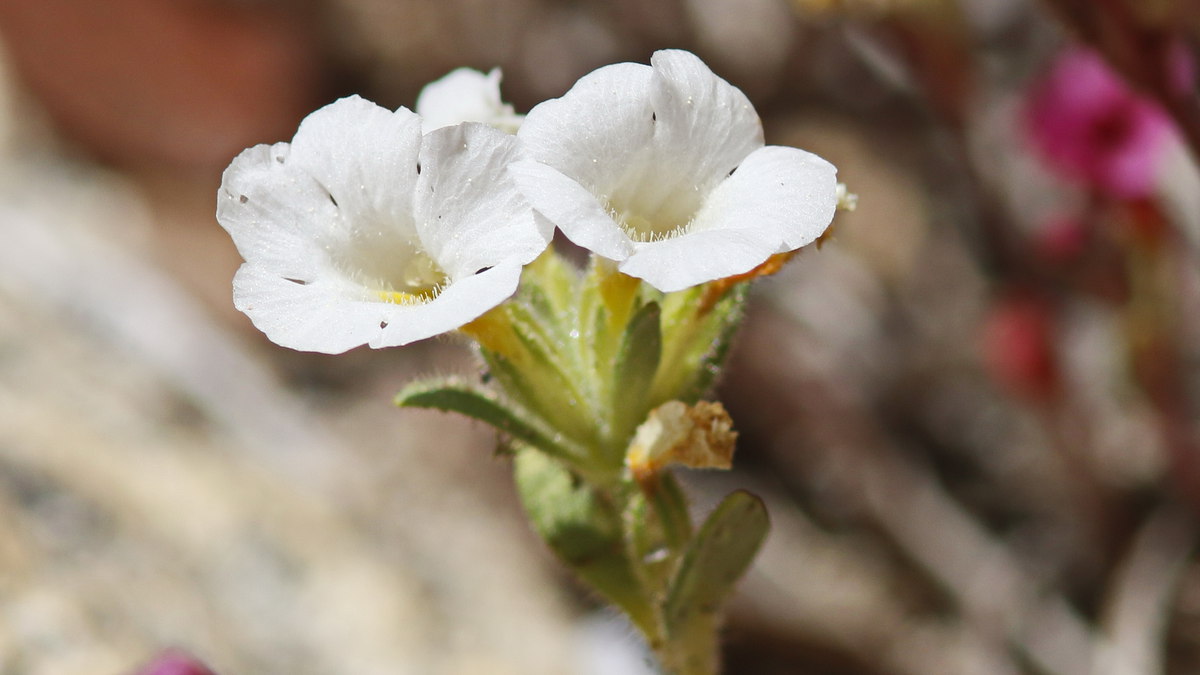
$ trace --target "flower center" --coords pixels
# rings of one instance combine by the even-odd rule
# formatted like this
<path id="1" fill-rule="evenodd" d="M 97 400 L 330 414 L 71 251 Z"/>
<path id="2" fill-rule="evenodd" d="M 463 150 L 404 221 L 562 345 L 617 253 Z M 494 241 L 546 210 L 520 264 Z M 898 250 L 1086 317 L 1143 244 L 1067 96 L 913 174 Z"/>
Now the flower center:
<path id="1" fill-rule="evenodd" d="M 435 299 L 448 280 L 448 276 L 441 269 L 434 260 L 422 251 L 414 251 L 412 255 L 402 267 L 399 284 L 393 284 L 391 288 L 381 289 L 376 292 L 384 301 L 396 304 L 419 304 Z"/>
<path id="2" fill-rule="evenodd" d="M 631 198 L 607 201 L 607 209 L 626 235 L 635 242 L 646 242 L 657 241 L 674 237 L 686 232 L 699 206 L 696 189 L 689 192 L 669 194 L 662 196 L 647 194 L 645 190 L 636 192 Z"/>
<path id="3" fill-rule="evenodd" d="M 660 224 L 636 213 L 632 214 L 617 214 L 616 218 L 621 228 L 634 242 L 648 242 L 666 239 L 681 233 L 686 229 L 687 222 L 681 225 L 669 224 Z"/>
<path id="4" fill-rule="evenodd" d="M 1096 121 L 1089 131 L 1089 138 L 1097 148 L 1103 151 L 1114 151 L 1122 148 L 1128 144 L 1135 130 L 1135 113 L 1127 105 L 1115 108 Z"/>
<path id="5" fill-rule="evenodd" d="M 424 250 L 419 241 L 394 231 L 356 228 L 340 245 L 325 247 L 333 253 L 334 262 L 352 282 L 366 289 L 383 301 L 399 304 L 426 303 L 437 296 L 448 280 L 448 276 Z"/>

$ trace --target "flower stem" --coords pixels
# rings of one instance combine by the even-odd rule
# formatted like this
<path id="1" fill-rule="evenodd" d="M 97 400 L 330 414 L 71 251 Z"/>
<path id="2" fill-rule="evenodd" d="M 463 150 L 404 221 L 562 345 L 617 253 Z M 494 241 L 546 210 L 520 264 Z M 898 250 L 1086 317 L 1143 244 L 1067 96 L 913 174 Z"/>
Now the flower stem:
<path id="1" fill-rule="evenodd" d="M 655 650 L 664 672 L 670 675 L 717 675 L 720 671 L 720 662 L 717 637 L 719 622 L 715 614 L 703 621 L 690 623 L 685 634 L 669 637 L 660 647 Z"/>

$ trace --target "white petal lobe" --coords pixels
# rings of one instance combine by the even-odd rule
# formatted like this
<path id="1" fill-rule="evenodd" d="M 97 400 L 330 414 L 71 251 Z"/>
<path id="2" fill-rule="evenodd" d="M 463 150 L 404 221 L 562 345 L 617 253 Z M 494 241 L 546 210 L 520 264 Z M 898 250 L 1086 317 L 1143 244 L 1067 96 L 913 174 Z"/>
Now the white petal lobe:
<path id="1" fill-rule="evenodd" d="M 634 251 L 633 242 L 620 228 L 594 194 L 558 170 L 538 162 L 526 160 L 514 163 L 509 169 L 518 187 L 531 204 L 551 222 L 558 225 L 565 235 L 576 244 L 612 260 L 623 260 Z"/>
<path id="2" fill-rule="evenodd" d="M 690 234 L 642 245 L 637 252 L 619 265 L 619 270 L 627 275 L 641 278 L 663 292 L 674 292 L 711 280 L 743 273 L 762 263 L 774 252 L 773 240 L 768 233 L 754 231 L 717 230 Z"/>
<path id="3" fill-rule="evenodd" d="M 516 131 L 521 124 L 522 116 L 515 113 L 513 107 L 502 102 L 500 91 L 501 73 L 498 67 L 486 74 L 469 68 L 458 68 L 442 78 L 427 85 L 421 92 L 416 101 L 415 110 L 422 119 L 424 133 L 463 122 L 481 122 L 511 133 Z"/>
<path id="4" fill-rule="evenodd" d="M 836 169 L 829 162 L 809 152 L 790 147 L 768 146 L 755 151 L 740 165 L 734 173 L 713 190 L 693 222 L 693 232 L 723 229 L 752 230 L 769 232 L 778 239 L 777 251 L 793 250 L 815 240 L 831 222 L 837 204 Z"/>
<path id="5" fill-rule="evenodd" d="M 519 192 L 508 171 L 508 166 L 522 156 L 516 137 L 483 124 L 465 123 L 436 130 L 425 136 L 421 156 L 422 171 L 417 181 L 415 212 L 417 232 L 424 248 L 452 279 L 458 279 L 508 260 L 516 260 L 523 264 L 532 261 L 544 249 L 553 231 L 535 222 L 530 204 Z"/>

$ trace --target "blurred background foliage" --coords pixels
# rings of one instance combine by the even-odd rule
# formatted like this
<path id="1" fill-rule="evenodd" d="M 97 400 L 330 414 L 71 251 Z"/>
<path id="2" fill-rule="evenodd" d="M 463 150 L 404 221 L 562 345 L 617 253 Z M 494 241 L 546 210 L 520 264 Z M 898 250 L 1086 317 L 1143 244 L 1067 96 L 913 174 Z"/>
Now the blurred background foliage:
<path id="1" fill-rule="evenodd" d="M 683 475 L 703 505 L 737 485 L 767 498 L 775 527 L 762 557 L 739 588 L 726 634 L 728 672 L 853 674 L 1186 673 L 1200 672 L 1200 568 L 1194 555 L 1200 501 L 1198 268 L 1200 115 L 1194 85 L 1200 10 L 1195 0 L 118 0 L 0 0 L 0 634 L 0 672 L 22 675 L 133 674 L 163 647 L 182 647 L 223 675 L 238 673 L 635 673 L 646 666 L 630 631 L 572 584 L 525 525 L 489 431 L 453 417 L 390 409 L 391 395 L 416 374 L 473 372 L 464 344 L 445 338 L 399 350 L 318 357 L 274 348 L 231 308 L 230 280 L 240 258 L 212 215 L 221 170 L 244 146 L 289 139 L 303 115 L 338 96 L 356 92 L 387 106 L 412 105 L 420 86 L 458 66 L 504 69 L 504 94 L 521 110 L 561 93 L 591 68 L 673 47 L 691 49 L 756 102 L 770 141 L 824 154 L 861 199 L 857 212 L 839 215 L 831 238 L 759 286 L 720 392 L 741 433 L 735 472 Z"/>

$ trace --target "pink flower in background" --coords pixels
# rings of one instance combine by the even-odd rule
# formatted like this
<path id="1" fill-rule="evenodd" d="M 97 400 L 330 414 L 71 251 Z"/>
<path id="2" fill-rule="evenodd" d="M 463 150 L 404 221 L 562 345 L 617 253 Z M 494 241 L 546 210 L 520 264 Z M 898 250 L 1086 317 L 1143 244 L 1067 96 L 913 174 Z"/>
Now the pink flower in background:
<path id="1" fill-rule="evenodd" d="M 1063 52 L 1032 91 L 1028 107 L 1028 127 L 1033 143 L 1049 163 L 1064 174 L 1117 197 L 1130 199 L 1148 196 L 1153 186 L 1159 157 L 1174 132 L 1169 119 L 1156 104 L 1134 92 L 1104 61 L 1101 56 L 1091 50 L 1075 48 Z"/>
<path id="2" fill-rule="evenodd" d="M 215 675 L 204 664 L 185 652 L 174 649 L 168 649 L 156 656 L 154 660 L 138 671 L 136 675 Z"/>

